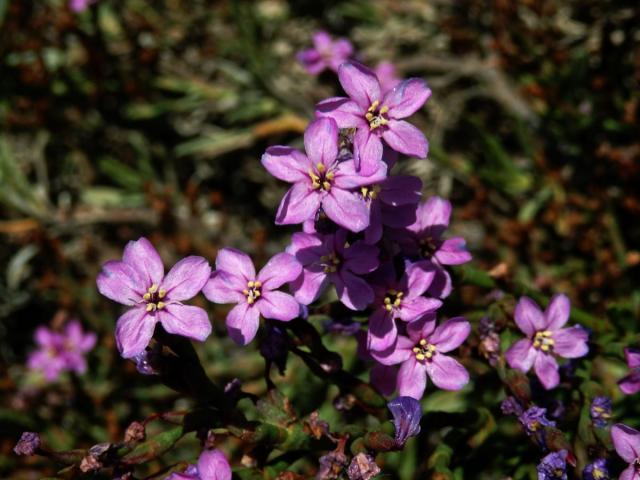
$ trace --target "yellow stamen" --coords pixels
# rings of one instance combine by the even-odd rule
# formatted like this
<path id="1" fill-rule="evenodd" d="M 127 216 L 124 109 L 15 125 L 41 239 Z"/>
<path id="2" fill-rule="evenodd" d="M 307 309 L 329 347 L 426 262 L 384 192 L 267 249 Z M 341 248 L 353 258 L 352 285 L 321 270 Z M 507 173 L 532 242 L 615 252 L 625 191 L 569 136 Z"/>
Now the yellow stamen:
<path id="1" fill-rule="evenodd" d="M 165 307 L 165 303 L 163 302 L 158 302 L 157 304 L 157 308 L 160 309 L 161 309 Z"/>
<path id="2" fill-rule="evenodd" d="M 151 296 L 151 294 L 147 292 L 143 295 L 143 299 L 146 301 L 150 300 Z"/>
<path id="3" fill-rule="evenodd" d="M 319 172 L 321 173 L 325 171 L 325 167 L 326 168 L 324 164 L 319 162 L 320 163 L 317 163 L 316 167 L 318 171 Z"/>
<path id="4" fill-rule="evenodd" d="M 417 353 L 419 354 L 416 354 L 416 359 L 420 361 L 424 360 L 425 359 L 425 355 L 421 353 Z"/>
<path id="5" fill-rule="evenodd" d="M 152 286 L 148 289 L 148 293 L 153 294 L 154 292 L 155 294 L 158 289 L 158 285 L 156 284 L 152 284 Z"/>
<path id="6" fill-rule="evenodd" d="M 165 297 L 167 292 L 166 291 L 165 289 L 161 288 L 158 293 L 159 298 L 161 299 Z"/>
<path id="7" fill-rule="evenodd" d="M 421 339 L 419 343 L 421 346 L 425 346 L 427 343 L 426 339 Z"/>

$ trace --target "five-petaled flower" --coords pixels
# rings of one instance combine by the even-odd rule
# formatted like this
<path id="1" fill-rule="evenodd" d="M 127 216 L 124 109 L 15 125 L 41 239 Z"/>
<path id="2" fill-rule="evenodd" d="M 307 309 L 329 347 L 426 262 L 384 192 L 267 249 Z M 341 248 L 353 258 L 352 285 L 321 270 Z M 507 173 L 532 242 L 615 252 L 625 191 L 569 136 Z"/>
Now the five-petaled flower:
<path id="1" fill-rule="evenodd" d="M 533 366 L 538 377 L 544 388 L 549 389 L 556 387 L 559 383 L 558 365 L 554 355 L 566 358 L 578 358 L 588 354 L 588 332 L 580 326 L 575 326 L 568 328 L 562 328 L 569 319 L 570 307 L 569 299 L 564 295 L 560 294 L 553 297 L 544 313 L 533 300 L 527 297 L 521 297 L 515 309 L 515 321 L 520 329 L 528 337 L 518 341 L 510 347 L 505 356 L 510 366 L 525 373 Z"/>
<path id="2" fill-rule="evenodd" d="M 271 258 L 259 273 L 256 273 L 252 260 L 247 254 L 232 248 L 224 248 L 218 252 L 216 259 L 216 269 L 203 289 L 204 295 L 211 301 L 217 303 L 238 303 L 227 315 L 226 324 L 230 337 L 238 344 L 245 345 L 253 340 L 258 330 L 260 314 L 265 318 L 283 321 L 289 321 L 298 316 L 300 312 L 300 305 L 290 294 L 276 290 L 286 283 L 293 281 L 300 275 L 302 268 L 296 258 L 287 253 L 280 253 Z"/>
<path id="3" fill-rule="evenodd" d="M 129 242 L 125 248 L 122 261 L 110 261 L 105 263 L 97 279 L 98 290 L 105 296 L 119 303 L 132 307 L 118 319 L 116 327 L 116 339 L 119 350 L 124 358 L 132 358 L 143 352 L 149 343 L 154 333 L 155 326 L 159 322 L 168 333 L 184 336 L 199 341 L 205 340 L 211 332 L 211 325 L 206 311 L 200 307 L 185 305 L 181 302 L 192 298 L 199 293 L 210 277 L 211 268 L 206 260 L 199 256 L 190 256 L 178 261 L 165 277 L 163 263 L 157 251 L 145 237 L 138 240 Z"/>
<path id="4" fill-rule="evenodd" d="M 413 78 L 402 81 L 391 90 L 384 93 L 374 72 L 357 62 L 348 62 L 341 65 L 338 71 L 339 80 L 348 97 L 333 97 L 320 102 L 316 107 L 316 115 L 320 117 L 329 117 L 335 119 L 339 128 L 357 128 L 354 139 L 354 155 L 357 170 L 364 175 L 369 175 L 378 170 L 383 154 L 383 141 L 395 151 L 408 155 L 426 158 L 428 150 L 428 142 L 420 130 L 403 119 L 410 116 L 420 109 L 431 95 L 431 91 L 421 79 Z"/>
<path id="5" fill-rule="evenodd" d="M 371 355 L 380 363 L 390 365 L 401 363 L 397 379 L 397 388 L 400 396 L 410 396 L 417 399 L 421 398 L 425 390 L 428 375 L 437 387 L 447 390 L 458 390 L 468 383 L 469 375 L 465 368 L 456 360 L 445 354 L 455 349 L 462 344 L 469 334 L 471 329 L 470 324 L 462 317 L 452 318 L 436 327 L 435 315 L 429 314 L 421 319 L 412 322 L 407 325 L 408 337 L 399 334 L 393 347 L 383 352 L 370 351 Z"/>
<path id="6" fill-rule="evenodd" d="M 337 71 L 340 65 L 348 60 L 353 55 L 353 46 L 347 39 L 341 38 L 334 41 L 328 33 L 324 31 L 318 31 L 312 36 L 312 40 L 314 47 L 302 51 L 297 54 L 297 59 L 309 74 L 316 75 L 327 69 Z"/>
<path id="7" fill-rule="evenodd" d="M 568 454 L 568 450 L 561 450 L 556 452 L 552 452 L 545 456 L 537 466 L 538 480 L 567 480 L 566 465 L 566 461 Z"/>
<path id="8" fill-rule="evenodd" d="M 611 435 L 616 452 L 623 460 L 629 464 L 627 468 L 622 473 L 619 478 L 621 480 L 640 480 L 640 431 L 622 424 L 615 424 L 611 430 Z"/>
<path id="9" fill-rule="evenodd" d="M 231 480 L 232 476 L 232 471 L 229 463 L 226 457 L 222 451 L 217 448 L 212 450 L 203 450 L 198 460 L 197 464 L 190 464 L 184 472 L 174 472 L 165 480 Z"/>

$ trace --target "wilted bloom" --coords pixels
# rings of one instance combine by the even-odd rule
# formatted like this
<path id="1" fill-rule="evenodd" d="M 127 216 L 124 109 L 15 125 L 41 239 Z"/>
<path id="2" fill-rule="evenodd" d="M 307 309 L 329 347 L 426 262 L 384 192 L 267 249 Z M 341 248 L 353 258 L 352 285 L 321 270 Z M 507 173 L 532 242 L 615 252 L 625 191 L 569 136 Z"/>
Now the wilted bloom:
<path id="1" fill-rule="evenodd" d="M 369 284 L 358 276 L 373 272 L 379 267 L 378 248 L 360 241 L 350 244 L 347 240 L 347 231 L 340 230 L 333 235 L 325 235 L 301 233 L 295 233 L 292 237 L 292 244 L 287 248 L 287 252 L 295 256 L 303 267 L 302 274 L 290 285 L 295 297 L 300 303 L 307 305 L 315 301 L 321 294 L 329 283 L 333 283 L 339 298 L 344 305 L 353 310 L 362 310 L 373 301 L 374 295 L 373 290 Z"/>
<path id="2" fill-rule="evenodd" d="M 633 394 L 640 391 L 640 350 L 631 348 L 625 348 L 625 355 L 628 366 L 631 370 L 629 374 L 623 378 L 618 383 L 621 391 L 626 394 Z"/>
<path id="3" fill-rule="evenodd" d="M 607 426 L 612 417 L 612 402 L 610 398 L 605 396 L 598 396 L 593 399 L 590 410 L 590 413 L 593 425 L 599 428 L 602 428 Z"/>
<path id="4" fill-rule="evenodd" d="M 383 94 L 384 94 L 391 90 L 401 82 L 401 79 L 397 76 L 397 72 L 395 66 L 391 62 L 387 61 L 380 62 L 375 68 L 374 72 L 380 83 L 381 90 Z"/>
<path id="5" fill-rule="evenodd" d="M 34 337 L 39 349 L 30 354 L 27 363 L 28 367 L 33 370 L 42 371 L 48 381 L 54 381 L 63 371 L 72 371 L 79 374 L 85 373 L 87 366 L 85 354 L 93 348 L 96 342 L 96 335 L 92 333 L 84 333 L 79 321 L 73 320 L 66 324 L 63 332 L 56 332 L 42 325 L 36 329 Z"/>
<path id="6" fill-rule="evenodd" d="M 260 314 L 265 318 L 283 321 L 290 321 L 299 315 L 300 307 L 297 301 L 289 294 L 276 290 L 286 283 L 295 280 L 301 273 L 302 267 L 295 257 L 286 253 L 280 253 L 271 258 L 257 275 L 250 257 L 241 251 L 231 248 L 224 248 L 218 252 L 216 260 L 216 269 L 202 291 L 210 301 L 217 303 L 238 303 L 226 316 L 226 324 L 230 337 L 238 344 L 245 345 L 252 341 L 258 331 Z"/>
<path id="7" fill-rule="evenodd" d="M 445 354 L 455 349 L 462 344 L 469 334 L 471 329 L 470 324 L 462 317 L 453 318 L 436 327 L 435 315 L 431 314 L 419 320 L 413 321 L 407 325 L 408 338 L 399 334 L 393 347 L 384 352 L 370 351 L 371 355 L 380 363 L 390 365 L 402 363 L 398 373 L 397 386 L 400 396 L 410 396 L 419 400 L 422 396 L 426 387 L 428 375 L 437 387 L 447 390 L 458 390 L 468 383 L 469 375 L 465 368 L 456 360 Z"/>
<path id="8" fill-rule="evenodd" d="M 96 0 L 69 0 L 69 6 L 73 11 L 78 13 L 83 11 L 87 9 L 90 5 L 98 1 Z"/>
<path id="9" fill-rule="evenodd" d="M 550 453 L 543 458 L 537 467 L 538 476 L 538 480 L 567 480 L 566 465 L 566 460 L 568 453 L 565 449 L 559 451 Z"/>
<path id="10" fill-rule="evenodd" d="M 533 406 L 528 409 L 519 415 L 518 419 L 525 429 L 528 436 L 535 435 L 545 426 L 556 426 L 555 422 L 546 418 L 546 409 L 541 407 Z"/>
<path id="11" fill-rule="evenodd" d="M 201 454 L 196 465 L 189 465 L 185 471 L 180 473 L 176 472 L 167 477 L 167 480 L 231 480 L 232 476 L 231 468 L 227 459 L 223 452 L 217 448 L 212 450 L 204 450 Z"/>
<path id="12" fill-rule="evenodd" d="M 335 450 L 330 452 L 320 457 L 319 462 L 319 469 L 316 475 L 316 480 L 331 480 L 341 478 L 342 474 L 348 463 L 348 459 L 344 452 L 344 446 L 339 447 Z"/>
<path id="13" fill-rule="evenodd" d="M 479 329 L 480 342 L 479 349 L 480 353 L 488 360 L 490 365 L 494 366 L 498 363 L 500 356 L 500 338 L 495 328 L 495 323 L 490 317 L 484 317 L 480 320 Z"/>
<path id="14" fill-rule="evenodd" d="M 412 397 L 406 396 L 401 396 L 387 403 L 387 406 L 393 415 L 395 431 L 395 440 L 397 445 L 401 447 L 405 444 L 409 437 L 417 436 L 420 432 L 420 423 L 422 416 L 421 407 L 419 401 Z"/>
<path id="15" fill-rule="evenodd" d="M 132 358 L 143 352 L 151 339 L 157 322 L 169 333 L 184 336 L 194 340 L 203 341 L 210 335 L 211 327 L 207 312 L 199 307 L 182 304 L 198 294 L 208 280 L 211 272 L 208 262 L 201 256 L 189 256 L 177 262 L 165 277 L 162 259 L 151 243 L 145 237 L 138 240 L 129 242 L 125 248 L 122 261 L 110 261 L 104 264 L 102 270 L 97 279 L 98 290 L 105 296 L 119 303 L 132 307 L 118 319 L 115 336 L 121 355 L 125 358 Z"/>
<path id="16" fill-rule="evenodd" d="M 606 459 L 600 458 L 591 463 L 587 465 L 583 470 L 583 480 L 610 480 L 609 472 L 607 467 L 607 463 Z"/>
<path id="17" fill-rule="evenodd" d="M 640 432 L 623 424 L 617 424 L 612 427 L 611 435 L 616 452 L 623 460 L 630 465 L 623 471 L 619 478 L 621 480 L 640 480 Z"/>
<path id="18" fill-rule="evenodd" d="M 564 358 L 580 358 L 588 353 L 588 332 L 580 326 L 562 328 L 569 319 L 570 307 L 569 299 L 564 295 L 560 294 L 553 297 L 546 310 L 542 312 L 536 303 L 528 297 L 521 297 L 515 309 L 515 322 L 523 333 L 528 337 L 518 341 L 510 347 L 505 356 L 510 366 L 525 373 L 533 366 L 537 376 L 545 389 L 551 389 L 558 385 L 559 381 L 558 366 L 554 354 Z"/>
<path id="19" fill-rule="evenodd" d="M 315 218 L 319 210 L 335 223 L 354 232 L 360 232 L 369 226 L 369 208 L 361 196 L 352 191 L 357 188 L 380 182 L 386 178 L 387 170 L 386 164 L 379 162 L 376 169 L 369 171 L 366 177 L 356 172 L 354 160 L 338 161 L 338 127 L 335 121 L 329 118 L 322 118 L 312 122 L 305 131 L 304 140 L 306 155 L 299 151 L 290 147 L 282 146 L 269 147 L 262 157 L 262 165 L 276 178 L 293 184 L 280 203 L 276 217 L 276 225 L 297 224 Z"/>
<path id="20" fill-rule="evenodd" d="M 13 450 L 17 455 L 26 456 L 30 456 L 35 454 L 40 447 L 41 443 L 41 439 L 39 434 L 35 432 L 23 432 L 19 440 L 15 446 Z"/>
<path id="21" fill-rule="evenodd" d="M 341 38 L 334 41 L 328 33 L 324 31 L 318 31 L 313 35 L 312 39 L 314 47 L 302 51 L 297 54 L 296 58 L 309 73 L 315 75 L 320 73 L 327 68 L 336 71 L 340 65 L 348 60 L 353 53 L 353 46 L 347 39 Z"/>
<path id="22" fill-rule="evenodd" d="M 348 97 L 333 97 L 320 102 L 316 107 L 316 115 L 320 117 L 329 117 L 335 119 L 339 128 L 357 128 L 354 140 L 354 153 L 357 170 L 366 176 L 378 170 L 383 154 L 383 140 L 394 150 L 403 154 L 425 158 L 428 150 L 428 142 L 419 129 L 402 119 L 410 116 L 422 107 L 432 93 L 423 80 L 416 78 L 404 80 L 387 93 L 383 93 L 378 78 L 370 69 L 356 62 L 348 62 L 341 65 L 338 71 L 339 80 Z"/>
<path id="23" fill-rule="evenodd" d="M 349 480 L 369 480 L 379 474 L 381 470 L 376 463 L 374 458 L 371 455 L 361 452 L 354 456 L 347 470 L 347 473 Z"/>
<path id="24" fill-rule="evenodd" d="M 393 266 L 387 265 L 379 270 L 380 281 L 373 284 L 375 297 L 373 314 L 369 317 L 369 323 L 367 345 L 369 349 L 380 351 L 390 348 L 396 340 L 397 334 L 396 319 L 400 319 L 406 322 L 410 322 L 436 310 L 443 304 L 440 300 L 429 298 L 423 296 L 431 284 L 435 274 L 435 270 L 430 262 L 423 261 L 408 265 L 401 279 L 397 280 Z"/>

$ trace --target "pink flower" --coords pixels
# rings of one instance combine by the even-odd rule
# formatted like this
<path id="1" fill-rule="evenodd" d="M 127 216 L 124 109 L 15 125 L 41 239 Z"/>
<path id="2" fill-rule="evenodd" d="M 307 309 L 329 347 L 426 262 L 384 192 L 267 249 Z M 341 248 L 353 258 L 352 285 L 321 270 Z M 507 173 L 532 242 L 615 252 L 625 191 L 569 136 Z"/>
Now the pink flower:
<path id="1" fill-rule="evenodd" d="M 313 75 L 317 75 L 327 68 L 336 71 L 341 64 L 348 60 L 353 53 L 353 46 L 347 39 L 341 38 L 333 41 L 330 35 L 324 31 L 318 31 L 312 37 L 314 48 L 301 51 L 297 55 L 297 59 L 308 72 Z"/>
<path id="2" fill-rule="evenodd" d="M 624 352 L 627 363 L 630 369 L 630 373 L 619 381 L 618 384 L 622 392 L 628 395 L 637 393 L 640 389 L 640 350 L 630 348 L 626 348 Z"/>
<path id="3" fill-rule="evenodd" d="M 97 336 L 93 333 L 84 333 L 79 321 L 73 319 L 65 327 L 63 332 L 59 333 L 42 326 L 36 329 L 34 337 L 39 349 L 33 352 L 29 356 L 27 364 L 30 369 L 43 372 L 47 381 L 53 381 L 64 371 L 72 371 L 79 374 L 86 372 L 87 366 L 84 356 L 95 346 Z"/>
<path id="4" fill-rule="evenodd" d="M 298 224 L 314 218 L 320 208 L 334 223 L 354 232 L 360 232 L 369 226 L 369 211 L 364 199 L 351 191 L 356 188 L 382 181 L 386 176 L 387 169 L 386 164 L 380 164 L 380 168 L 367 177 L 363 177 L 355 171 L 353 160 L 338 162 L 338 128 L 334 120 L 328 118 L 314 120 L 306 130 L 304 136 L 306 155 L 290 147 L 278 146 L 268 148 L 262 158 L 262 164 L 274 176 L 293 185 L 282 199 L 276 217 L 276 224 Z"/>
<path id="5" fill-rule="evenodd" d="M 159 322 L 168 333 L 184 336 L 199 341 L 205 340 L 211 332 L 211 325 L 206 311 L 196 306 L 185 305 L 181 302 L 192 298 L 199 293 L 209 278 L 211 269 L 207 261 L 201 256 L 189 256 L 179 261 L 165 277 L 163 263 L 158 253 L 150 242 L 145 238 L 141 238 L 137 241 L 130 241 L 125 248 L 122 261 L 110 261 L 105 264 L 97 279 L 98 290 L 105 296 L 119 303 L 132 307 L 118 319 L 116 327 L 116 341 L 121 354 L 125 358 L 132 358 L 144 351 L 153 335 L 156 323 Z"/>
<path id="6" fill-rule="evenodd" d="M 553 297 L 546 310 L 542 312 L 536 303 L 531 299 L 525 296 L 520 299 L 515 310 L 515 322 L 523 333 L 528 337 L 518 341 L 510 347 L 505 356 L 511 368 L 517 369 L 525 373 L 533 366 L 540 381 L 546 389 L 551 389 L 557 386 L 559 382 L 558 364 L 554 358 L 554 354 L 564 358 L 578 358 L 588 354 L 588 332 L 580 326 L 562 328 L 569 319 L 570 307 L 569 299 L 564 295 L 560 294 Z"/>
<path id="7" fill-rule="evenodd" d="M 381 89 L 383 94 L 391 90 L 401 82 L 401 80 L 397 75 L 396 68 L 391 62 L 387 61 L 380 62 L 375 68 L 374 72 L 378 79 L 380 83 Z"/>
<path id="8" fill-rule="evenodd" d="M 422 319 L 409 323 L 407 327 L 408 337 L 398 334 L 397 341 L 393 347 L 383 352 L 371 351 L 371 355 L 379 362 L 386 365 L 401 364 L 397 379 L 397 388 L 400 396 L 409 396 L 419 400 L 422 396 L 426 387 L 427 377 L 431 379 L 437 387 L 447 390 L 458 390 L 468 383 L 469 375 L 465 368 L 456 360 L 445 354 L 459 347 L 469 335 L 471 328 L 469 323 L 462 317 L 453 318 L 436 327 L 435 315 L 429 314 Z"/>
<path id="9" fill-rule="evenodd" d="M 213 450 L 204 450 L 201 454 L 196 465 L 189 465 L 185 471 L 181 473 L 173 472 L 166 480 L 232 480 L 232 472 L 228 460 L 222 451 L 218 449 Z"/>
<path id="10" fill-rule="evenodd" d="M 85 10 L 92 4 L 96 2 L 98 0 L 69 0 L 69 6 L 73 11 L 77 13 L 81 12 Z"/>
<path id="11" fill-rule="evenodd" d="M 640 480 L 640 432 L 623 424 L 617 424 L 612 427 L 611 435 L 615 449 L 618 454 L 623 460 L 629 464 L 627 468 L 622 473 L 619 478 L 621 480 Z"/>
<path id="12" fill-rule="evenodd" d="M 238 303 L 227 315 L 226 324 L 230 337 L 238 344 L 245 345 L 252 341 L 258 331 L 260 314 L 266 318 L 289 322 L 300 314 L 300 304 L 289 294 L 276 290 L 286 283 L 293 281 L 301 274 L 302 267 L 295 257 L 287 253 L 280 253 L 271 258 L 257 275 L 250 257 L 241 251 L 231 248 L 224 248 L 218 252 L 216 260 L 216 269 L 202 291 L 210 301 L 217 303 Z"/>
<path id="13" fill-rule="evenodd" d="M 410 116 L 422 107 L 432 93 L 423 80 L 416 78 L 406 79 L 387 93 L 383 93 L 379 81 L 374 72 L 357 62 L 348 62 L 341 65 L 338 71 L 340 83 L 349 97 L 333 97 L 320 102 L 316 107 L 316 116 L 334 118 L 339 128 L 357 128 L 354 140 L 354 154 L 357 170 L 364 175 L 369 175 L 379 169 L 383 153 L 383 140 L 395 151 L 408 155 L 426 158 L 428 149 L 427 140 L 418 129 L 402 119 Z"/>

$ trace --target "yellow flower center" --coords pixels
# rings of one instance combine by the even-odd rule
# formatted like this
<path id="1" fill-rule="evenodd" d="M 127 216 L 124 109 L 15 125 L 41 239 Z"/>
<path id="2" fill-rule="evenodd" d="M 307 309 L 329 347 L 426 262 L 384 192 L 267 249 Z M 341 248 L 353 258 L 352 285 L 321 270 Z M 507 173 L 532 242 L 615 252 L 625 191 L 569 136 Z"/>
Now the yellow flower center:
<path id="1" fill-rule="evenodd" d="M 382 188 L 378 185 L 371 185 L 369 186 L 361 187 L 360 191 L 362 196 L 365 200 L 372 200 L 376 199 Z"/>
<path id="2" fill-rule="evenodd" d="M 261 295 L 261 290 L 262 282 L 255 280 L 257 281 L 249 281 L 247 284 L 247 288 L 243 290 L 243 294 L 247 297 L 247 303 L 250 305 L 254 303 Z"/>
<path id="3" fill-rule="evenodd" d="M 404 297 L 404 292 L 399 292 L 393 289 L 388 291 L 384 299 L 384 305 L 386 310 L 390 312 L 395 308 L 400 307 L 402 300 L 403 295 Z"/>
<path id="4" fill-rule="evenodd" d="M 147 312 L 155 312 L 156 310 L 160 310 L 164 308 L 166 304 L 161 300 L 165 298 L 166 294 L 167 293 L 165 289 L 161 288 L 156 284 L 152 284 L 152 286 L 148 288 L 148 290 L 143 296 L 143 301 L 147 304 L 146 308 Z"/>
<path id="5" fill-rule="evenodd" d="M 538 331 L 535 335 L 533 341 L 533 347 L 540 350 L 544 352 L 548 352 L 553 350 L 553 346 L 555 342 L 552 338 L 552 332 L 548 330 L 543 331 Z"/>
<path id="6" fill-rule="evenodd" d="M 416 360 L 421 362 L 426 360 L 430 361 L 436 353 L 437 350 L 435 345 L 431 344 L 425 339 L 421 339 L 418 344 L 413 348 L 413 352 L 415 355 Z"/>
<path id="7" fill-rule="evenodd" d="M 339 257 L 337 256 L 335 252 L 331 253 L 320 257 L 321 264 L 323 267 L 325 273 L 335 273 L 338 267 L 341 262 Z"/>
<path id="8" fill-rule="evenodd" d="M 371 105 L 367 111 L 365 115 L 366 120 L 369 122 L 370 132 L 388 123 L 388 119 L 386 115 L 389 109 L 386 105 L 379 108 L 380 102 L 379 100 L 375 100 Z"/>
<path id="9" fill-rule="evenodd" d="M 312 181 L 312 188 L 316 190 L 320 190 L 328 192 L 330 191 L 332 183 L 334 179 L 335 175 L 334 171 L 331 169 L 327 170 L 324 164 L 320 163 L 317 163 L 315 169 L 310 168 L 308 172 L 309 176 Z"/>

